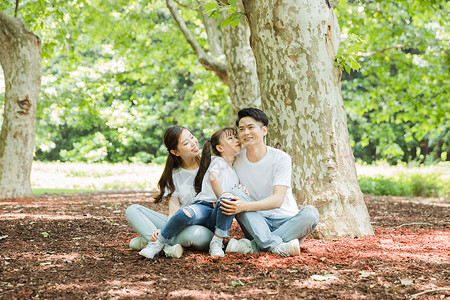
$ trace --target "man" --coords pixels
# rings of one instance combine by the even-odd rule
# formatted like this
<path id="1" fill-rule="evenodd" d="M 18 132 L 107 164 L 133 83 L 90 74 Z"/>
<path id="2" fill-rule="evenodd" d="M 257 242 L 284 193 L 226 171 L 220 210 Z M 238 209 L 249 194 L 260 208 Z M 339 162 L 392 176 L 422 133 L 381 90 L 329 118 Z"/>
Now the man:
<path id="1" fill-rule="evenodd" d="M 225 252 L 250 253 L 254 252 L 269 251 L 284 256 L 294 256 L 300 254 L 300 244 L 315 228 L 319 220 L 319 213 L 315 207 L 308 205 L 299 211 L 291 189 L 291 176 L 292 168 L 290 155 L 282 151 L 265 145 L 265 137 L 268 131 L 267 127 L 269 122 L 267 115 L 261 110 L 254 108 L 247 108 L 239 111 L 236 123 L 240 140 L 245 149 L 237 154 L 234 166 L 242 185 L 246 187 L 250 194 L 250 199 L 242 196 L 233 196 L 231 200 L 223 199 L 221 204 L 222 212 L 226 215 L 235 215 L 247 239 L 236 240 L 231 238 Z"/>

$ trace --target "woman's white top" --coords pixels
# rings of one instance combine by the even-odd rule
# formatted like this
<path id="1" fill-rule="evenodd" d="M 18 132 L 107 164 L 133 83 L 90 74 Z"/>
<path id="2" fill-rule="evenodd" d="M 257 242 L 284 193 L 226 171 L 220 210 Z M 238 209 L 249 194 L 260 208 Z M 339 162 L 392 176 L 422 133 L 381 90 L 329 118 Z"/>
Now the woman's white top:
<path id="1" fill-rule="evenodd" d="M 194 180 L 196 175 L 198 171 L 198 168 L 193 170 L 188 170 L 181 168 L 174 170 L 172 176 L 175 189 L 174 193 L 171 195 L 178 198 L 182 207 L 188 205 L 192 203 L 195 196 L 196 195 L 194 187 Z"/>
<path id="2" fill-rule="evenodd" d="M 239 184 L 239 179 L 235 170 L 231 167 L 228 164 L 223 158 L 215 156 L 211 157 L 211 163 L 204 176 L 202 183 L 202 189 L 200 193 L 195 197 L 194 201 L 199 201 L 216 202 L 217 198 L 211 186 L 209 178 L 211 172 L 215 172 L 218 174 L 219 178 L 222 188 L 222 192 L 228 191 L 235 186 Z"/>

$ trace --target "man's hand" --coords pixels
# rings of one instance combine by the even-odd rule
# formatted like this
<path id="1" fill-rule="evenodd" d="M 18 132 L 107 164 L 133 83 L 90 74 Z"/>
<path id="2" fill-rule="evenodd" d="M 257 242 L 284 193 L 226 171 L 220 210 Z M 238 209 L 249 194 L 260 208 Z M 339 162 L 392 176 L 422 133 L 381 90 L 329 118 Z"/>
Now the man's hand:
<path id="1" fill-rule="evenodd" d="M 154 242 L 158 239 L 158 235 L 161 230 L 162 229 L 157 229 L 151 236 L 151 240 Z"/>
<path id="2" fill-rule="evenodd" d="M 221 203 L 221 208 L 224 214 L 227 215 L 234 215 L 244 211 L 244 206 L 243 208 L 244 203 L 239 197 L 235 196 L 229 196 L 231 199 L 222 198 Z"/>

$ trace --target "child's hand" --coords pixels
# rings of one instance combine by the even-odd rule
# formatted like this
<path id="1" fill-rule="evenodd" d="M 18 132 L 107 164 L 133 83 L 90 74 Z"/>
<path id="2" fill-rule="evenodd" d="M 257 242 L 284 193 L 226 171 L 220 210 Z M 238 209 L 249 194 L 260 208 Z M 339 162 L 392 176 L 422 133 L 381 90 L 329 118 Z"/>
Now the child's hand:
<path id="1" fill-rule="evenodd" d="M 161 230 L 162 229 L 158 229 L 150 236 L 152 237 L 150 237 L 153 242 L 156 242 L 154 241 L 158 240 L 158 235 Z"/>

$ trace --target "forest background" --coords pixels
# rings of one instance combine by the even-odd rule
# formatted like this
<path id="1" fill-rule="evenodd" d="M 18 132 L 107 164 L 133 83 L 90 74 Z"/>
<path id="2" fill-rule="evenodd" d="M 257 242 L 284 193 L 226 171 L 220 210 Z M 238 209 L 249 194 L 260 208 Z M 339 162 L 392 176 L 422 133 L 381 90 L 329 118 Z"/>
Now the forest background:
<path id="1" fill-rule="evenodd" d="M 56 162 L 116 163 L 121 162 L 163 164 L 167 154 L 161 141 L 164 129 L 176 123 L 191 128 L 202 144 L 216 129 L 231 124 L 235 117 L 230 115 L 230 106 L 227 86 L 210 71 L 205 70 L 180 31 L 163 1 L 88 1 L 84 0 L 62 1 L 21 1 L 17 13 L 43 42 L 43 75 L 37 113 L 35 161 Z M 450 160 L 448 113 L 449 71 L 450 65 L 448 19 L 449 3 L 442 1 L 403 0 L 393 3 L 386 1 L 350 1 L 336 9 L 341 29 L 341 46 L 339 54 L 343 57 L 354 57 L 360 66 L 358 71 L 347 69 L 342 76 L 342 93 L 347 114 L 351 145 L 355 158 L 360 165 L 383 162 L 393 165 L 436 165 Z M 208 48 L 207 38 L 196 1 L 182 1 L 179 6 L 183 18 L 201 46 Z M 5 1 L 0 4 L 0 10 L 14 16 L 15 1 Z M 4 94 L 4 80 L 0 77 L 0 127 L 2 123 Z M 438 192 L 430 195 L 446 194 L 444 183 Z M 421 185 L 430 176 L 421 176 Z M 434 182 L 426 189 L 433 190 Z M 367 188 L 375 186 L 371 180 Z M 364 180 L 360 180 L 363 190 Z"/>

